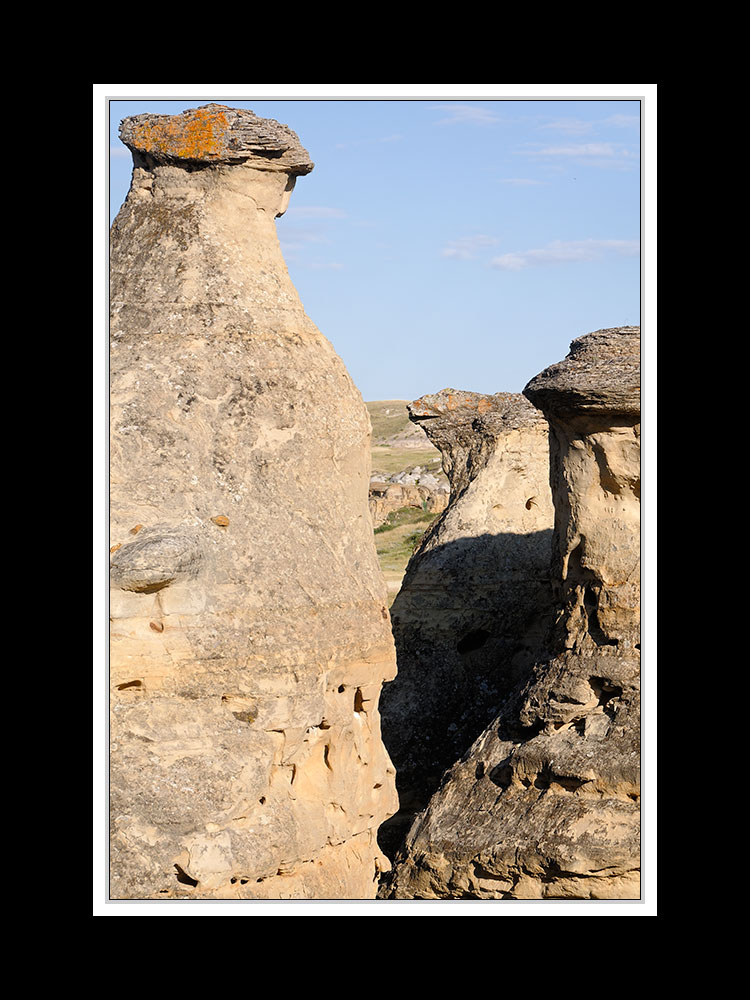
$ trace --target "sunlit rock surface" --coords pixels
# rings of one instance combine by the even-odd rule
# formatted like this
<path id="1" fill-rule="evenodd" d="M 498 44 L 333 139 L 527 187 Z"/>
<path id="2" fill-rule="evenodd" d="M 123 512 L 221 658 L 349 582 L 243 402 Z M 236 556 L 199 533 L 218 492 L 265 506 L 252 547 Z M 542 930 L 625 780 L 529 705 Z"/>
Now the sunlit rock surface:
<path id="1" fill-rule="evenodd" d="M 549 419 L 552 497 L 554 501 L 553 579 L 559 615 L 551 635 L 554 656 L 536 663 L 529 681 L 507 700 L 494 720 L 447 773 L 425 811 L 417 817 L 381 893 L 388 898 L 585 899 L 638 899 L 640 895 L 640 531 L 640 328 L 628 327 L 597 331 L 574 341 L 567 359 L 534 377 L 523 393 Z"/>
<path id="2" fill-rule="evenodd" d="M 381 844 L 391 851 L 416 811 L 425 807 L 445 771 L 459 758 L 496 715 L 502 702 L 526 677 L 538 656 L 551 621 L 550 557 L 554 514 L 550 490 L 548 428 L 546 420 L 521 394 L 505 393 L 490 395 L 446 389 L 408 404 L 410 417 L 441 451 L 443 467 L 451 483 L 450 505 L 430 529 L 409 564 L 400 592 L 391 609 L 399 666 L 398 678 L 384 688 L 382 707 L 384 739 L 395 764 L 401 809 L 381 833 Z"/>
<path id="3" fill-rule="evenodd" d="M 365 405 L 338 356 L 305 313 L 282 258 L 274 221 L 285 209 L 296 178 L 314 166 L 294 133 L 284 125 L 215 104 L 173 116 L 139 115 L 122 123 L 121 135 L 134 157 L 132 187 L 111 229 L 111 758 L 111 895 L 115 898 L 373 898 L 385 860 L 376 842 L 376 829 L 397 807 L 393 767 L 381 739 L 378 703 L 382 681 L 395 677 L 396 663 L 384 585 L 376 557 L 368 506 L 370 424 Z"/>

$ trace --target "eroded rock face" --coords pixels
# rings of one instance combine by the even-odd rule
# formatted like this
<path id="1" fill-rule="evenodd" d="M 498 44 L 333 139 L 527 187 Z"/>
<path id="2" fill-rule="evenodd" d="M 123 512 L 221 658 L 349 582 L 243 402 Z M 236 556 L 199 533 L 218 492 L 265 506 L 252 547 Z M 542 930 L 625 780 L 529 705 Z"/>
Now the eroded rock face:
<path id="1" fill-rule="evenodd" d="M 640 785 L 639 500 L 640 496 L 639 327 L 601 330 L 573 342 L 569 356 L 532 380 L 523 392 L 550 422 L 551 479 L 555 510 L 553 558 L 559 616 L 551 639 L 557 655 L 536 664 L 528 682 L 506 701 L 496 719 L 445 776 L 438 791 L 412 827 L 384 894 L 396 898 L 523 898 L 638 899 L 640 892 Z"/>
<path id="2" fill-rule="evenodd" d="M 442 453 L 443 468 L 451 484 L 450 505 L 429 530 L 409 564 L 402 587 L 391 609 L 399 666 L 398 678 L 384 688 L 382 707 L 384 740 L 396 765 L 401 810 L 382 832 L 381 844 L 390 850 L 417 810 L 424 808 L 445 772 L 497 714 L 501 701 L 527 678 L 551 622 L 550 556 L 554 514 L 549 484 L 548 425 L 542 415 L 520 394 L 486 395 L 447 389 L 418 399 L 408 407 L 411 420 L 420 426 Z"/>
<path id="3" fill-rule="evenodd" d="M 371 481 L 369 491 L 369 504 L 373 525 L 376 529 L 387 520 L 389 514 L 406 507 L 412 507 L 436 513 L 444 510 L 448 502 L 448 492 L 441 490 L 433 490 L 425 486 L 417 485 L 403 485 L 393 482 Z"/>
<path id="4" fill-rule="evenodd" d="M 273 220 L 284 211 L 296 177 L 313 169 L 308 155 L 289 128 L 234 109 L 211 105 L 175 116 L 138 116 L 123 122 L 121 136 L 134 153 L 133 185 L 111 231 L 111 664 L 111 894 L 113 898 L 373 898 L 384 859 L 376 843 L 376 829 L 397 807 L 393 767 L 381 739 L 378 706 L 381 684 L 396 673 L 384 582 L 377 563 L 368 508 L 369 420 L 363 400 L 334 350 L 306 315 L 284 265 Z"/>

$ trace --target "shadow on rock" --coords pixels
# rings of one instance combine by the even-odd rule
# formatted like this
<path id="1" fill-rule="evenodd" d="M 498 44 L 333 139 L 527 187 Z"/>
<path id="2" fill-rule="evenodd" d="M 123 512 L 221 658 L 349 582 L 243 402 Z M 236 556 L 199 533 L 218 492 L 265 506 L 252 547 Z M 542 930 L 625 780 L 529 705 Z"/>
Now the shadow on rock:
<path id="1" fill-rule="evenodd" d="M 552 528 L 525 534 L 506 533 L 478 535 L 420 549 L 411 560 L 402 587 L 391 609 L 399 675 L 384 687 L 380 703 L 383 739 L 396 769 L 400 811 L 380 828 L 379 841 L 382 851 L 392 858 L 416 813 L 426 806 L 442 777 L 500 712 L 503 704 L 527 683 L 534 663 L 544 658 L 553 612 L 550 572 Z"/>

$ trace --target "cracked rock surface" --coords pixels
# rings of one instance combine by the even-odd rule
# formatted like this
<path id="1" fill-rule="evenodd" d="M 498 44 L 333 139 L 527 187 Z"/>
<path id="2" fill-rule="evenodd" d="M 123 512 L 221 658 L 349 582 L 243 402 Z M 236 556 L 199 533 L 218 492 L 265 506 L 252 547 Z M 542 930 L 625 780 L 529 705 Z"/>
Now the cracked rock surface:
<path id="1" fill-rule="evenodd" d="M 313 166 L 292 130 L 248 113 L 211 105 L 177 116 L 138 116 L 123 123 L 121 136 L 134 153 L 133 185 L 111 229 L 110 675 L 111 691 L 111 896 L 116 899 L 185 898 L 373 898 L 385 859 L 376 842 L 376 830 L 397 808 L 394 771 L 380 735 L 380 685 L 397 670 L 385 586 L 377 561 L 368 506 L 370 421 L 363 400 L 335 351 L 307 316 L 287 272 L 275 229 L 297 178 Z"/>
<path id="2" fill-rule="evenodd" d="M 497 716 L 445 775 L 425 810 L 417 816 L 381 890 L 383 898 L 592 899 L 638 899 L 640 895 L 640 674 L 639 598 L 640 418 L 639 408 L 640 328 L 626 327 L 594 332 L 573 342 L 569 356 L 532 380 L 523 392 L 548 418 L 550 430 L 550 481 L 555 514 L 552 554 L 552 576 L 558 615 L 549 637 L 552 656 L 537 661 L 525 683 L 508 695 Z"/>
<path id="3" fill-rule="evenodd" d="M 495 717 L 504 698 L 528 676 L 553 613 L 549 570 L 554 513 L 549 484 L 548 429 L 546 420 L 521 394 L 501 393 L 490 395 L 446 389 L 408 404 L 409 416 L 440 450 L 451 489 L 449 506 L 429 529 L 409 565 L 400 591 L 391 609 L 398 660 L 398 677 L 385 686 L 382 699 L 383 735 L 397 769 L 400 812 L 381 832 L 381 843 L 391 851 L 417 810 L 425 808 L 442 775 Z"/>

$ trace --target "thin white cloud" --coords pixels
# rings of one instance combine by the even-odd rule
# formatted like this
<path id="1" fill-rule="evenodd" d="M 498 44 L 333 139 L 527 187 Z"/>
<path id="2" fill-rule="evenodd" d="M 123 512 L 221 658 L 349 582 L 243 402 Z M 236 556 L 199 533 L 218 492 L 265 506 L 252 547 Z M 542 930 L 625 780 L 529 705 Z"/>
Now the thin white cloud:
<path id="1" fill-rule="evenodd" d="M 555 241 L 542 248 L 509 253 L 493 258 L 490 265 L 501 270 L 519 271 L 530 267 L 564 263 L 596 260 L 610 253 L 629 256 L 638 255 L 640 248 L 639 242 L 631 240 L 610 240 L 589 239 L 576 241 Z"/>
<path id="2" fill-rule="evenodd" d="M 436 124 L 466 124 L 487 125 L 496 124 L 502 120 L 498 114 L 490 109 L 476 105 L 456 104 L 431 105 L 432 110 L 438 110 L 447 112 L 447 116 L 438 120 Z"/>
<path id="3" fill-rule="evenodd" d="M 604 123 L 607 124 L 622 128 L 638 126 L 640 124 L 640 120 L 639 116 L 635 115 L 617 114 L 604 119 Z"/>
<path id="4" fill-rule="evenodd" d="M 588 133 L 593 129 L 594 123 L 590 121 L 586 121 L 572 118 L 558 119 L 541 125 L 540 128 L 547 130 L 557 131 L 573 135 L 579 135 Z"/>
<path id="5" fill-rule="evenodd" d="M 451 241 L 445 246 L 441 252 L 441 256 L 448 258 L 466 260 L 471 259 L 475 259 L 479 251 L 495 245 L 499 242 L 496 238 L 482 234 L 472 236 L 464 237 Z"/>
<path id="6" fill-rule="evenodd" d="M 310 245 L 329 245 L 331 241 L 316 231 L 292 227 L 284 227 L 278 226 L 277 231 L 279 241 L 285 253 L 293 254 Z"/>
<path id="7" fill-rule="evenodd" d="M 541 156 L 608 157 L 617 155 L 615 148 L 611 143 L 581 143 L 577 144 L 546 147 L 541 149 L 528 151 L 530 155 Z"/>
<path id="8" fill-rule="evenodd" d="M 110 158 L 112 159 L 129 158 L 131 154 L 129 149 L 123 145 L 118 146 L 111 146 L 109 150 Z"/>

